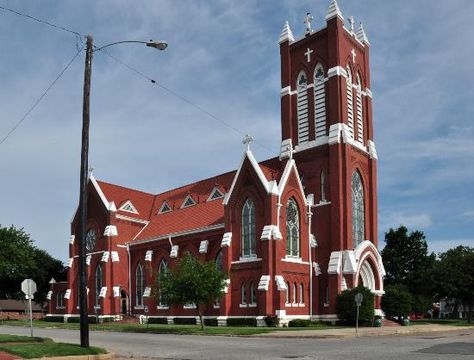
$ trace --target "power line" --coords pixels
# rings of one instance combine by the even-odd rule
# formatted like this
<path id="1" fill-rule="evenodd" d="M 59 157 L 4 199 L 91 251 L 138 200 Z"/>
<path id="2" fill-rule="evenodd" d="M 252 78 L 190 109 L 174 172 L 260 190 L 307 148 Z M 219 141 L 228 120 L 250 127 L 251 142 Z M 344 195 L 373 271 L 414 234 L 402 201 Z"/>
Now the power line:
<path id="1" fill-rule="evenodd" d="M 123 66 L 124 66 L 137 75 L 150 82 L 156 85 L 162 89 L 197 109 L 211 118 L 219 122 L 242 136 L 246 136 L 247 134 L 216 116 L 207 110 L 171 89 L 153 79 L 130 65 L 126 63 L 104 50 L 99 50 L 107 55 Z M 82 41 L 85 35 L 73 30 L 60 25 L 56 24 L 50 22 L 0 5 L 0 10 L 8 11 L 14 14 L 37 22 L 41 24 L 46 25 L 55 29 L 70 33 L 76 36 L 76 46 L 78 52 L 56 80 L 55 80 L 41 97 L 17 124 L 0 143 L 0 146 L 29 114 L 42 99 L 54 84 L 74 60 L 82 50 L 84 48 L 78 45 L 78 41 Z M 254 142 L 274 155 L 275 152 L 263 144 L 255 140 Z"/>
<path id="2" fill-rule="evenodd" d="M 76 31 L 72 30 L 60 25 L 54 24 L 48 21 L 40 19 L 36 17 L 26 14 L 20 12 L 16 10 L 2 6 L 0 4 L 0 9 L 6 11 L 7 11 L 19 16 L 24 17 L 42 24 L 55 28 L 55 29 L 64 31 L 75 35 L 81 37 L 85 36 L 84 35 Z"/>
<path id="3" fill-rule="evenodd" d="M 104 50 L 99 50 L 140 77 L 148 81 L 164 90 L 197 109 L 208 116 L 217 121 L 236 132 L 242 136 L 248 135 L 242 131 L 219 118 L 207 110 L 171 89 L 163 85 L 139 70 L 124 62 L 118 58 L 112 55 L 108 52 Z M 255 140 L 256 144 L 273 154 L 277 154 L 275 152 L 263 144 Z"/>
<path id="4" fill-rule="evenodd" d="M 28 116 L 38 105 L 43 99 L 51 89 L 63 75 L 72 64 L 81 52 L 82 52 L 83 48 L 82 46 L 73 57 L 57 76 L 54 80 L 41 95 L 33 104 L 29 109 L 23 116 L 15 125 L 5 136 L 0 142 L 1 146 L 19 126 Z"/>

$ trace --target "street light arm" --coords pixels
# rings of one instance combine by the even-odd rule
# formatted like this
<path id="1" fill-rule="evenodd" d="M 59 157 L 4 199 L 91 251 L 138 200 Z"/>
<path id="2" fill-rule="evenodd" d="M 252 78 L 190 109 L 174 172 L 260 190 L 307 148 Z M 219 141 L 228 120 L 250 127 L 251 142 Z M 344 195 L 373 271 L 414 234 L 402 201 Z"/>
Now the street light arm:
<path id="1" fill-rule="evenodd" d="M 146 44 L 146 46 L 155 48 L 159 50 L 164 50 L 167 48 L 168 44 L 164 41 L 156 41 L 152 40 L 148 41 L 128 40 L 124 40 L 126 41 L 121 41 L 108 44 L 94 49 L 94 51 L 99 51 L 111 46 L 124 43 L 133 43 Z"/>

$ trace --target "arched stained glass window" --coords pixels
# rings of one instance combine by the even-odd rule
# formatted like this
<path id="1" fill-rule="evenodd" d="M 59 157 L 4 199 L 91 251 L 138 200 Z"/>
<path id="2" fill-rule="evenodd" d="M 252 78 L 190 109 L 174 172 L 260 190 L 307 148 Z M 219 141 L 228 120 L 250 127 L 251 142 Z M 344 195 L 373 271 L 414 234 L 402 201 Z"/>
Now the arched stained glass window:
<path id="1" fill-rule="evenodd" d="M 299 212 L 298 207 L 295 200 L 292 198 L 287 202 L 286 213 L 286 255 L 290 257 L 299 257 L 299 231 Z"/>
<path id="2" fill-rule="evenodd" d="M 216 268 L 217 270 L 221 271 L 225 270 L 223 268 L 223 253 L 221 249 L 216 256 L 215 262 Z"/>
<path id="3" fill-rule="evenodd" d="M 256 288 L 253 282 L 250 285 L 250 304 L 255 305 L 256 303 Z"/>
<path id="4" fill-rule="evenodd" d="M 295 304 L 297 303 L 297 287 L 296 283 L 297 282 L 293 283 L 292 296 L 292 303 Z"/>
<path id="5" fill-rule="evenodd" d="M 352 224 L 353 246 L 355 247 L 363 241 L 365 236 L 365 222 L 364 199 L 364 195 L 363 184 L 359 172 L 355 171 L 352 175 L 351 185 L 352 193 Z"/>
<path id="6" fill-rule="evenodd" d="M 303 283 L 300 283 L 299 288 L 300 292 L 299 290 L 299 302 L 300 304 L 304 304 L 304 287 Z"/>
<path id="7" fill-rule="evenodd" d="M 103 276 L 102 265 L 99 263 L 96 268 L 95 273 L 95 306 L 99 306 L 100 304 L 99 300 L 100 298 L 100 294 L 103 284 Z"/>
<path id="8" fill-rule="evenodd" d="M 245 202 L 242 211 L 242 257 L 256 257 L 256 245 L 255 222 L 255 207 L 253 202 L 249 197 Z"/>
<path id="9" fill-rule="evenodd" d="M 286 283 L 285 296 L 285 304 L 289 304 L 290 302 L 290 283 L 288 282 Z"/>
<path id="10" fill-rule="evenodd" d="M 144 285 L 145 281 L 144 276 L 144 269 L 142 264 L 138 263 L 136 270 L 136 306 L 143 306 L 143 301 Z"/>
<path id="11" fill-rule="evenodd" d="M 298 130 L 298 143 L 301 144 L 305 143 L 309 141 L 309 133 L 308 110 L 307 82 L 307 77 L 305 73 L 301 72 L 298 77 L 297 82 L 297 108 Z"/>
<path id="12" fill-rule="evenodd" d="M 247 303 L 247 288 L 245 284 L 242 284 L 241 287 L 241 303 L 242 305 L 246 305 Z"/>
<path id="13" fill-rule="evenodd" d="M 325 177 L 324 170 L 321 170 L 320 177 L 320 182 L 321 202 L 325 202 L 326 201 L 325 184 Z"/>
<path id="14" fill-rule="evenodd" d="M 326 109 L 325 86 L 325 82 L 324 71 L 322 65 L 318 64 L 315 69 L 314 76 L 314 101 L 315 125 L 316 139 L 326 136 Z"/>
<path id="15" fill-rule="evenodd" d="M 164 257 L 161 261 L 158 269 L 159 275 L 164 274 L 168 272 L 168 262 Z M 159 289 L 159 306 L 162 307 L 168 306 L 167 305 L 163 298 L 161 289 Z"/>

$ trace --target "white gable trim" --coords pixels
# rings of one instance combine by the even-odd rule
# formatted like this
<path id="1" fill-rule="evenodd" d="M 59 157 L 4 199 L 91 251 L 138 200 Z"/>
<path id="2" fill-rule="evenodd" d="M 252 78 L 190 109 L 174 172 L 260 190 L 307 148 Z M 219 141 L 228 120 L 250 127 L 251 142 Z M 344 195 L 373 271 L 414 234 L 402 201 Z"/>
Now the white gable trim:
<path id="1" fill-rule="evenodd" d="M 119 210 L 136 214 L 140 214 L 139 213 L 130 200 L 127 200 L 119 209 Z M 132 209 L 130 210 L 125 208 L 129 206 Z"/>
<path id="2" fill-rule="evenodd" d="M 117 211 L 115 204 L 113 201 L 111 202 L 108 201 L 96 180 L 92 174 L 91 174 L 89 179 L 90 179 L 91 182 L 96 190 L 106 209 L 113 212 Z"/>
<path id="3" fill-rule="evenodd" d="M 271 194 L 278 195 L 277 189 L 273 186 L 275 182 L 271 181 L 269 182 L 266 178 L 258 163 L 252 153 L 251 150 L 247 150 L 244 154 L 242 158 L 241 162 L 234 178 L 229 192 L 225 196 L 223 203 L 227 205 L 235 187 L 235 185 L 240 175 L 242 167 L 246 158 L 248 158 L 251 164 L 262 184 L 266 190 L 267 194 Z"/>
<path id="4" fill-rule="evenodd" d="M 305 200 L 305 204 L 307 205 L 306 195 L 305 195 L 304 191 L 299 175 L 298 169 L 297 169 L 295 161 L 293 159 L 289 159 L 287 163 L 284 170 L 283 174 L 280 180 L 280 182 L 278 186 L 278 195 L 280 196 L 282 195 L 287 183 L 292 170 L 294 169 L 296 173 L 297 183 L 298 181 L 299 188 L 303 197 Z"/>

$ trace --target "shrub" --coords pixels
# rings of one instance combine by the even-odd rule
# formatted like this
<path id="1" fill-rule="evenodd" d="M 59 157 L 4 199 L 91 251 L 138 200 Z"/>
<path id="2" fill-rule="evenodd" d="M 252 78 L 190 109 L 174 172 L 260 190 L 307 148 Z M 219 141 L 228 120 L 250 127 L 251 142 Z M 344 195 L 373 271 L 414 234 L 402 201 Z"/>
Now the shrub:
<path id="1" fill-rule="evenodd" d="M 196 318 L 179 318 L 175 317 L 173 320 L 174 324 L 181 325 L 196 325 Z"/>
<path id="2" fill-rule="evenodd" d="M 382 299 L 381 305 L 383 310 L 388 317 L 398 317 L 398 319 L 408 316 L 411 310 L 411 306 L 412 298 L 410 294 L 406 288 L 402 286 L 398 285 L 393 285 L 385 287 L 385 293 Z"/>
<path id="3" fill-rule="evenodd" d="M 230 318 L 228 319 L 227 320 L 227 325 L 230 326 L 247 326 L 256 327 L 257 325 L 257 323 L 256 318 Z"/>
<path id="4" fill-rule="evenodd" d="M 148 318 L 148 324 L 168 324 L 167 318 L 163 317 L 161 317 L 155 318 L 152 317 Z"/>
<path id="5" fill-rule="evenodd" d="M 277 327 L 279 324 L 279 318 L 275 315 L 267 315 L 264 319 L 265 322 L 268 327 Z"/>
<path id="6" fill-rule="evenodd" d="M 204 320 L 204 325 L 209 326 L 218 326 L 218 322 L 217 318 L 207 318 L 205 319 Z"/>
<path id="7" fill-rule="evenodd" d="M 312 325 L 312 324 L 311 320 L 303 319 L 294 319 L 289 322 L 288 327 L 308 327 Z"/>
<path id="8" fill-rule="evenodd" d="M 363 296 L 363 300 L 359 310 L 359 320 L 363 323 L 371 324 L 374 316 L 374 295 L 369 289 L 359 285 L 358 287 L 344 291 L 337 296 L 336 303 L 336 310 L 339 318 L 346 323 L 352 324 L 356 322 L 356 318 L 357 308 L 355 300 L 355 295 L 360 292 Z"/>
<path id="9" fill-rule="evenodd" d="M 47 316 L 45 319 L 46 322 L 64 322 L 64 316 L 56 316 L 52 315 L 54 316 Z"/>

